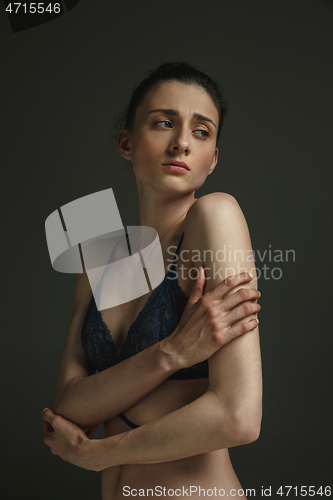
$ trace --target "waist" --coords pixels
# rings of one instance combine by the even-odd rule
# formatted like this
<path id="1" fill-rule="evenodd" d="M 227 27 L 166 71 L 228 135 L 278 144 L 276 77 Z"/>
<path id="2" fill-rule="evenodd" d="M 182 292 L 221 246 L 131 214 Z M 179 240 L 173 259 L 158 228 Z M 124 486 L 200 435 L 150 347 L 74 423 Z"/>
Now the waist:
<path id="1" fill-rule="evenodd" d="M 138 465 L 125 465 L 120 467 L 115 485 L 112 479 L 114 472 L 111 468 L 103 471 L 103 500 L 122 500 L 126 497 L 145 496 L 151 498 L 174 496 L 181 498 L 189 496 L 190 490 L 192 500 L 199 498 L 198 490 L 224 490 L 226 495 L 233 488 L 238 490 L 241 486 L 231 465 L 228 450 L 224 449 L 166 463 Z M 113 490 L 112 496 L 108 497 L 108 491 Z M 200 498 L 204 495 L 201 493 Z"/>
<path id="2" fill-rule="evenodd" d="M 232 467 L 227 448 L 169 462 L 153 464 L 131 464 L 103 470 L 103 500 L 124 500 L 124 497 L 140 496 L 139 492 L 127 494 L 132 490 L 144 489 L 147 497 L 147 489 L 152 490 L 148 498 L 163 497 L 163 488 L 176 489 L 182 487 L 199 486 L 209 488 L 216 487 L 229 489 L 239 484 Z M 204 394 L 208 387 L 208 379 L 198 379 L 196 380 L 167 380 L 139 401 L 131 408 L 124 412 L 125 416 L 134 423 L 140 426 L 162 417 L 190 403 Z M 129 426 L 118 417 L 104 423 L 106 436 L 110 436 L 130 430 Z M 159 492 L 162 487 L 162 496 Z M 192 500 L 196 498 L 193 494 Z M 192 438 L 197 439 L 198 435 Z"/>

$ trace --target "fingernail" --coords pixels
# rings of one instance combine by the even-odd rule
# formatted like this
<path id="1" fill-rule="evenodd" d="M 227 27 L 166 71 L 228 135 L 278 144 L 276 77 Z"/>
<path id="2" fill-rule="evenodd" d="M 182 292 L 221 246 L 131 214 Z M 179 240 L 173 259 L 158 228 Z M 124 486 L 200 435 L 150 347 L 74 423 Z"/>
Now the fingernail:
<path id="1" fill-rule="evenodd" d="M 258 291 L 259 295 L 260 298 L 261 296 L 261 295 L 260 291 Z"/>
<path id="2" fill-rule="evenodd" d="M 49 408 L 44 408 L 42 412 L 42 415 L 44 415 L 44 414 L 48 409 Z"/>
<path id="3" fill-rule="evenodd" d="M 257 323 L 259 324 L 259 319 L 257 319 Z"/>

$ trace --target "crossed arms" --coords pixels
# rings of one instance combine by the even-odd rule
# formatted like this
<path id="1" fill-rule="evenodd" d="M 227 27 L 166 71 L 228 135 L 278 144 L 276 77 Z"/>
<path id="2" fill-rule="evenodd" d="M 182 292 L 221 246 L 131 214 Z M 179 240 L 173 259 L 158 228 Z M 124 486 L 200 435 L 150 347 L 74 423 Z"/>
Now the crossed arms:
<path id="1" fill-rule="evenodd" d="M 113 367 L 93 375 L 79 339 L 86 308 L 91 296 L 90 290 L 79 283 L 75 294 L 74 313 L 63 355 L 53 409 L 56 415 L 49 411 L 45 413 L 46 427 L 45 442 L 64 459 L 88 469 L 101 470 L 111 466 L 129 463 L 157 463 L 170 461 L 254 441 L 260 433 L 262 385 L 259 341 L 257 323 L 249 322 L 259 310 L 254 293 L 256 281 L 243 280 L 240 292 L 231 297 L 236 290 L 237 276 L 222 286 L 221 277 L 205 263 L 206 268 L 207 282 L 204 296 L 202 296 L 204 281 L 202 268 L 192 291 L 188 306 L 175 332 L 168 338 Z M 223 193 L 215 193 L 199 199 L 188 212 L 185 225 L 188 247 L 203 251 L 209 248 L 214 256 L 226 244 L 238 252 L 230 252 L 219 267 L 230 275 L 245 271 L 254 273 L 253 259 L 248 258 L 251 245 L 246 223 L 241 210 L 234 198 Z M 188 405 L 134 430 L 100 440 L 90 440 L 82 430 L 107 420 L 129 408 L 160 384 L 173 372 L 202 360 L 198 359 L 199 354 L 209 359 L 209 388 L 205 394 Z M 237 298 L 239 305 L 221 313 L 221 303 L 230 305 Z M 232 325 L 226 326 L 232 315 L 237 319 L 237 314 L 244 315 Z"/>

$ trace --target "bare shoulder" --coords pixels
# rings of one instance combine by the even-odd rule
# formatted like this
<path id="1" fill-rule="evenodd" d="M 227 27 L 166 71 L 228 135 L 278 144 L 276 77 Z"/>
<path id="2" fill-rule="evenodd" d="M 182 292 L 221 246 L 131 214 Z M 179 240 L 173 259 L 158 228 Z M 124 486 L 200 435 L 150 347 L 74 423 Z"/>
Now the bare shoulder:
<path id="1" fill-rule="evenodd" d="M 92 296 L 92 292 L 88 278 L 86 273 L 77 274 L 75 285 L 74 293 L 73 306 L 73 311 L 74 313 L 78 312 L 82 312 L 86 311 L 91 300 Z"/>
<path id="2" fill-rule="evenodd" d="M 187 214 L 186 221 L 189 224 L 197 223 L 198 219 L 203 221 L 215 219 L 217 217 L 221 217 L 241 215 L 242 213 L 241 209 L 236 199 L 230 194 L 222 192 L 214 192 L 199 198 L 192 206 Z"/>
<path id="3" fill-rule="evenodd" d="M 206 273 L 210 279 L 208 289 L 212 289 L 227 276 L 245 271 L 255 276 L 255 268 L 251 241 L 246 221 L 242 211 L 236 199 L 227 193 L 212 193 L 197 200 L 191 208 L 186 219 L 184 229 L 185 233 L 184 240 L 187 249 L 193 257 L 192 262 L 193 266 L 205 265 Z"/>
<path id="4" fill-rule="evenodd" d="M 198 205 L 199 206 L 205 206 L 209 205 L 213 203 L 230 204 L 238 204 L 236 199 L 231 194 L 223 192 L 213 192 L 215 193 L 210 193 L 199 198 L 198 198 L 197 202 L 193 205 L 194 207 L 197 203 Z"/>
<path id="5" fill-rule="evenodd" d="M 198 199 L 192 206 L 187 215 L 184 228 L 185 232 L 189 233 L 189 242 L 193 243 L 199 241 L 210 243 L 212 239 L 216 239 L 220 242 L 223 235 L 227 236 L 230 232 L 234 233 L 239 231 L 247 233 L 247 225 L 242 211 L 237 201 L 232 195 L 222 192 L 216 192 L 204 196 Z"/>

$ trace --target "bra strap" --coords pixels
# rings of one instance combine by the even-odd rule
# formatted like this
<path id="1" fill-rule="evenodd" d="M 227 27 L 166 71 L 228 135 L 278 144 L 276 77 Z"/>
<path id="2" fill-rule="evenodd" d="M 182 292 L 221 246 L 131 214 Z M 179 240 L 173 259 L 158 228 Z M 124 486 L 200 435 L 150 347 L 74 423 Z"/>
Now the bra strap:
<path id="1" fill-rule="evenodd" d="M 124 413 L 122 413 L 118 415 L 127 425 L 133 429 L 137 428 L 140 426 L 132 422 L 126 417 Z"/>

